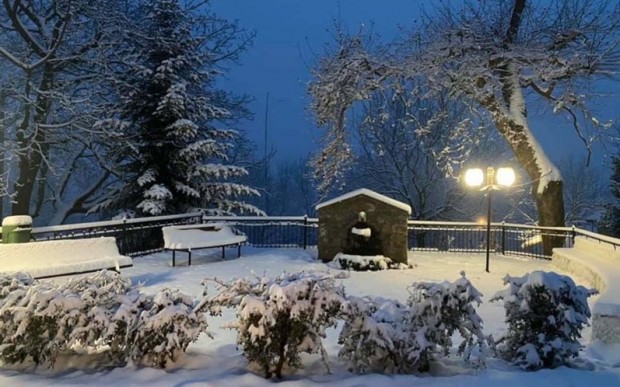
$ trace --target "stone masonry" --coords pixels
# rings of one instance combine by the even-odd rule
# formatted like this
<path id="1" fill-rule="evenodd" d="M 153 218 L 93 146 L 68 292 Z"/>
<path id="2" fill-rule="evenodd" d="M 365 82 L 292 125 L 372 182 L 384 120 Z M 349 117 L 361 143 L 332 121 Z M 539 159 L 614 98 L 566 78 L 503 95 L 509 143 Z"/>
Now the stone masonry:
<path id="1" fill-rule="evenodd" d="M 319 259 L 325 262 L 331 261 L 335 255 L 346 250 L 351 227 L 358 221 L 358 214 L 363 210 L 366 214 L 367 222 L 378 234 L 383 255 L 390 258 L 396 262 L 407 263 L 407 221 L 411 210 L 407 205 L 367 189 L 360 189 L 341 196 L 324 203 L 317 205 L 319 220 L 319 232 L 318 251 Z"/>

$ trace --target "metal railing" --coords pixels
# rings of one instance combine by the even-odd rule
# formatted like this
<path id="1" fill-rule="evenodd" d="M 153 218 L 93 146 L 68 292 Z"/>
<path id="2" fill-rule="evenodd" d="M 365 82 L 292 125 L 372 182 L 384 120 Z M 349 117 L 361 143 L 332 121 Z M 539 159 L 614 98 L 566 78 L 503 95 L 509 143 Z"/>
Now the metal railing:
<path id="1" fill-rule="evenodd" d="M 142 255 L 162 250 L 164 245 L 161 227 L 172 225 L 201 223 L 203 213 L 197 212 L 187 214 L 131 219 L 65 225 L 45 227 L 36 227 L 32 229 L 32 237 L 35 241 L 63 239 L 73 239 L 108 236 L 115 237 L 120 254 L 131 256 Z"/>
<path id="2" fill-rule="evenodd" d="M 486 252 L 486 224 L 481 224 L 469 222 L 444 222 L 422 221 L 408 221 L 408 245 L 410 250 L 415 250 L 445 252 L 482 253 Z M 559 227 L 555 228 L 503 223 L 491 223 L 490 249 L 496 253 L 543 258 L 551 258 L 543 252 L 542 237 L 547 236 L 559 239 L 559 245 L 566 247 L 572 247 L 577 228 Z"/>
<path id="3" fill-rule="evenodd" d="M 256 247 L 299 247 L 305 249 L 311 247 L 316 247 L 318 243 L 318 219 L 305 216 L 299 217 L 263 217 L 251 216 L 245 217 L 241 216 L 221 217 L 204 216 L 203 220 L 209 222 L 224 222 L 233 227 L 238 232 L 247 236 L 249 244 Z"/>
<path id="4" fill-rule="evenodd" d="M 121 254 L 132 256 L 142 255 L 161 250 L 163 246 L 163 236 L 161 230 L 163 226 L 182 224 L 193 224 L 203 222 L 223 222 L 233 227 L 236 232 L 247 236 L 249 245 L 257 247 L 289 247 L 312 248 L 317 246 L 319 233 L 318 218 L 299 217 L 217 216 L 204 216 L 200 213 L 187 214 L 57 226 L 33 228 L 33 240 L 70 239 L 100 236 L 115 236 Z M 611 244 L 620 250 L 620 240 L 572 227 L 560 227 L 554 228 L 505 223 L 491 223 L 491 250 L 497 253 L 543 258 L 551 258 L 543 252 L 542 237 L 548 236 L 560 239 L 559 243 L 565 247 L 572 247 L 575 236 L 580 235 L 605 243 Z M 423 251 L 474 253 L 484 253 L 486 245 L 486 226 L 476 223 L 454 222 L 408 221 L 408 244 L 410 250 Z"/>

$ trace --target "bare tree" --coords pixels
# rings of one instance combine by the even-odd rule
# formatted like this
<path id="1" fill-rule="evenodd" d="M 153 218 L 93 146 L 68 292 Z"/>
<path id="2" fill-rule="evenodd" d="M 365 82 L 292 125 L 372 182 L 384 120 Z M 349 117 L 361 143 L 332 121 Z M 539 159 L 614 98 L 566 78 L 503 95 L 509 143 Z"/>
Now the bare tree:
<path id="1" fill-rule="evenodd" d="M 270 188 L 270 194 L 274 203 L 273 209 L 268 215 L 303 215 L 314 216 L 316 212 L 314 208 L 318 201 L 318 194 L 312 178 L 311 177 L 312 172 L 309 166 L 308 158 L 300 158 L 279 162 L 273 174 L 273 181 Z"/>
<path id="2" fill-rule="evenodd" d="M 593 226 L 601 217 L 605 210 L 606 204 L 610 202 L 611 196 L 607 189 L 607 181 L 603 180 L 603 175 L 600 169 L 586 163 L 585 157 L 580 158 L 566 157 L 559 164 L 564 180 L 564 199 L 566 210 L 565 222 L 569 225 L 573 225 L 584 228 L 588 226 Z"/>
<path id="3" fill-rule="evenodd" d="M 451 97 L 471 104 L 472 109 L 486 111 L 500 134 L 504 137 L 532 182 L 532 193 L 537 204 L 539 225 L 559 226 L 564 224 L 563 182 L 559 170 L 549 159 L 532 134 L 527 112 L 528 101 L 569 118 L 576 133 L 589 148 L 588 129 L 606 128 L 589 110 L 588 103 L 591 96 L 586 93 L 586 82 L 610 75 L 617 70 L 619 61 L 620 5 L 606 1 L 574 0 L 529 4 L 526 0 L 502 1 L 467 1 L 459 10 L 446 5 L 427 15 L 421 26 L 391 48 L 369 48 L 360 37 L 341 36 L 339 50 L 321 61 L 314 74 L 315 78 L 309 88 L 313 98 L 313 109 L 319 123 L 330 127 L 328 148 L 322 157 L 324 166 L 338 167 L 346 158 L 334 156 L 336 151 L 346 156 L 344 129 L 347 109 L 357 101 L 365 99 L 378 90 L 393 88 L 398 91 L 401 79 L 426 79 L 432 87 L 449 93 Z M 543 242 L 546 254 L 561 241 L 546 237 Z"/>
<path id="4" fill-rule="evenodd" d="M 355 148 L 360 150 L 352 174 L 353 179 L 363 181 L 364 185 L 409 204 L 412 209 L 412 219 L 458 219 L 469 218 L 471 212 L 466 204 L 463 188 L 454 175 L 472 156 L 478 158 L 483 157 L 485 150 L 493 149 L 499 152 L 503 145 L 489 135 L 482 124 L 481 117 L 474 123 L 462 105 L 452 102 L 445 93 L 432 94 L 432 98 L 426 97 L 428 89 L 423 88 L 412 88 L 414 92 L 396 93 L 389 91 L 375 95 L 364 105 L 361 123 L 356 131 L 358 141 Z"/>
<path id="5" fill-rule="evenodd" d="M 12 213 L 39 215 L 46 203 L 67 209 L 68 201 L 61 205 L 54 200 L 62 199 L 77 203 L 85 201 L 87 196 L 94 192 L 91 180 L 82 192 L 77 192 L 78 185 L 64 183 L 79 174 L 75 170 L 85 166 L 81 145 L 74 148 L 76 144 L 92 144 L 104 141 L 105 136 L 92 130 L 92 125 L 97 116 L 100 102 L 106 98 L 106 92 L 99 82 L 103 77 L 106 65 L 115 51 L 113 43 L 123 28 L 127 28 L 130 24 L 123 16 L 125 1 L 96 2 L 81 0 L 56 1 L 3 0 L 0 9 L 0 57 L 11 76 L 3 78 L 1 87 L 6 92 L 5 106 L 15 113 L 15 118 L 7 124 L 5 118 L 3 153 L 4 158 L 3 181 L 13 181 L 9 194 L 12 200 Z M 95 180 L 95 186 L 104 184 L 110 173 L 101 170 Z M 96 148 L 91 145 L 85 145 L 91 152 Z M 65 213 L 78 211 L 78 206 Z M 63 176 L 68 170 L 76 173 Z"/>

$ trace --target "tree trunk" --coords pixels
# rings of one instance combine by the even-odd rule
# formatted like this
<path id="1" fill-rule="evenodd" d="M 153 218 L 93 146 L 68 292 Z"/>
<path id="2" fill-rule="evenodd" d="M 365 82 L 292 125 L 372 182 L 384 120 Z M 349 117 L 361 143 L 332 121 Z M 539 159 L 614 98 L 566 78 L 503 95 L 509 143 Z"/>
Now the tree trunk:
<path id="1" fill-rule="evenodd" d="M 549 183 L 543 194 L 533 193 L 536 199 L 539 219 L 540 226 L 549 226 L 553 227 L 564 226 L 564 220 L 565 216 L 563 196 L 563 181 L 554 181 Z M 543 241 L 543 253 L 547 256 L 551 256 L 554 247 L 563 247 L 564 243 L 564 237 L 548 236 L 543 234 L 542 243 Z"/>
<path id="2" fill-rule="evenodd" d="M 514 111 L 510 114 L 500 108 L 497 101 L 493 100 L 485 104 L 491 113 L 496 127 L 512 148 L 519 163 L 525 170 L 533 184 L 532 193 L 536 201 L 538 213 L 538 222 L 540 226 L 551 227 L 559 227 L 564 226 L 564 215 L 563 184 L 557 169 L 547 158 L 540 148 L 536 149 L 537 145 L 528 127 L 525 115 L 516 117 L 512 114 L 519 113 Z M 563 238 L 543 235 L 544 255 L 551 256 L 553 247 L 562 247 L 564 242 Z M 547 174 L 557 174 L 556 178 L 550 179 Z M 548 166 L 548 170 L 541 170 L 541 165 Z M 517 89 L 512 92 L 521 93 L 521 89 Z M 547 186 L 539 187 L 541 183 Z"/>
<path id="3" fill-rule="evenodd" d="M 3 86 L 0 90 L 0 179 L 5 179 L 4 178 L 5 164 L 5 133 L 6 103 L 6 99 L 7 95 Z M 3 219 L 4 215 L 4 201 L 6 196 L 5 193 L 8 192 L 8 187 L 2 188 L 4 182 L 0 180 L 0 219 Z"/>
<path id="4" fill-rule="evenodd" d="M 35 181 L 40 169 L 44 155 L 48 150 L 47 138 L 45 130 L 38 125 L 46 121 L 51 108 L 51 98 L 49 92 L 53 88 L 54 72 L 53 66 L 47 62 L 44 67 L 42 79 L 39 88 L 36 92 L 37 96 L 34 108 L 35 112 L 34 119 L 32 125 L 34 133 L 28 134 L 26 131 L 28 127 L 28 120 L 24 119 L 24 123 L 17 133 L 19 148 L 22 150 L 19 156 L 19 172 L 14 185 L 15 199 L 12 209 L 12 215 L 26 215 L 30 214 L 30 204 L 35 186 Z M 30 77 L 27 77 L 27 82 L 25 96 L 29 95 L 30 88 L 29 81 Z M 34 107 L 27 103 L 25 109 L 29 110 Z M 28 111 L 26 116 L 30 115 Z"/>

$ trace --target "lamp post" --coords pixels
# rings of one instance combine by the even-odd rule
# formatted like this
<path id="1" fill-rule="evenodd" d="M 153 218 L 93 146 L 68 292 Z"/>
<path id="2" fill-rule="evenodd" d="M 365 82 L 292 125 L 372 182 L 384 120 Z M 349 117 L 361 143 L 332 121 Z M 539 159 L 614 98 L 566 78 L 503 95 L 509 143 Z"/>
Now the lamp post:
<path id="1" fill-rule="evenodd" d="M 515 182 L 515 171 L 511 168 L 498 168 L 497 173 L 493 167 L 487 167 L 486 180 L 482 169 L 478 168 L 473 168 L 466 170 L 464 178 L 467 185 L 473 187 L 481 187 L 480 190 L 486 192 L 487 196 L 487 216 L 486 239 L 486 271 L 489 272 L 490 242 L 491 221 L 492 195 L 493 190 L 497 190 L 503 187 L 509 187 Z"/>

